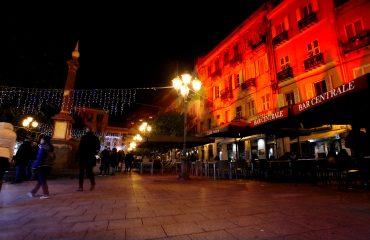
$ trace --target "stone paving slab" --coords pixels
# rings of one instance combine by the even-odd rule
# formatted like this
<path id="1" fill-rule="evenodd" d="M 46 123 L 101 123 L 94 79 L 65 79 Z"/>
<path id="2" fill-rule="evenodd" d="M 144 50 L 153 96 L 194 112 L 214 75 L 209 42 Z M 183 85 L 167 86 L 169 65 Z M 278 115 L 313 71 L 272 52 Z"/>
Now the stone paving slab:
<path id="1" fill-rule="evenodd" d="M 32 181 L 15 184 L 4 183 L 0 198 L 0 240 L 59 239 L 122 239 L 126 240 L 157 239 L 175 240 L 232 239 L 269 239 L 273 240 L 288 239 L 316 240 L 321 239 L 370 239 L 370 191 L 348 189 L 342 191 L 335 186 L 316 186 L 303 183 L 278 183 L 249 180 L 215 180 L 204 177 L 194 177 L 188 181 L 179 181 L 175 175 L 141 175 L 134 173 L 112 176 L 96 177 L 97 184 L 94 191 L 77 192 L 78 179 L 61 178 L 49 180 L 50 199 L 29 198 L 26 193 L 31 190 L 36 182 Z M 85 188 L 89 189 L 89 182 L 85 181 Z"/>

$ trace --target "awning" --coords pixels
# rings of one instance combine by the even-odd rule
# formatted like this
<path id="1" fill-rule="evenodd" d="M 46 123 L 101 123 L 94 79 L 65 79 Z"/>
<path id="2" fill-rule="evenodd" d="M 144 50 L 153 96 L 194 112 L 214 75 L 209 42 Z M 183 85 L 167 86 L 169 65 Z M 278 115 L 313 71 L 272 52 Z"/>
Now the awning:
<path id="1" fill-rule="evenodd" d="M 303 102 L 294 105 L 292 109 L 292 114 L 296 121 L 302 123 L 305 128 L 310 128 L 327 124 L 338 124 L 342 125 L 347 124 L 353 124 L 354 121 L 363 126 L 368 126 L 370 120 L 364 114 L 370 111 L 370 96 L 369 88 L 370 74 L 367 74 L 337 87 L 320 95 Z"/>
<path id="2" fill-rule="evenodd" d="M 349 130 L 350 129 L 336 129 L 338 130 L 333 130 L 321 132 L 314 132 L 309 135 L 305 136 L 303 136 L 299 137 L 299 141 L 302 142 L 315 139 L 325 139 L 335 137 L 342 133 L 343 133 Z"/>
<path id="3" fill-rule="evenodd" d="M 251 124 L 244 120 L 238 119 L 239 120 L 234 120 L 229 123 L 228 124 L 211 130 L 206 133 L 206 136 L 212 138 L 220 137 L 229 138 L 241 138 L 250 126 L 250 125 Z"/>
<path id="4" fill-rule="evenodd" d="M 181 149 L 183 148 L 184 140 L 183 136 L 155 136 L 144 139 L 144 141 L 138 144 L 138 148 L 169 148 L 167 149 L 177 148 Z M 214 139 L 213 139 L 206 137 L 199 137 L 187 136 L 186 139 L 186 148 L 190 148 L 203 145 L 214 142 Z"/>

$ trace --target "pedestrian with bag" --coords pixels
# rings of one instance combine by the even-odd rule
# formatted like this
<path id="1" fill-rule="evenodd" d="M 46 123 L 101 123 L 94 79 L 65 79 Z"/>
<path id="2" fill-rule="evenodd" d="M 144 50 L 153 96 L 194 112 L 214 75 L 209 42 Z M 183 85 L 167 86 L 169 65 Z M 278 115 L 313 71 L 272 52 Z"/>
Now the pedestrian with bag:
<path id="1" fill-rule="evenodd" d="M 96 166 L 96 156 L 100 150 L 100 142 L 98 137 L 88 128 L 86 134 L 82 136 L 80 142 L 78 150 L 79 160 L 79 186 L 77 191 L 83 191 L 83 186 L 85 174 L 86 174 L 90 181 L 90 191 L 94 190 L 96 184 L 95 181 L 95 177 L 93 171 L 93 167 Z"/>

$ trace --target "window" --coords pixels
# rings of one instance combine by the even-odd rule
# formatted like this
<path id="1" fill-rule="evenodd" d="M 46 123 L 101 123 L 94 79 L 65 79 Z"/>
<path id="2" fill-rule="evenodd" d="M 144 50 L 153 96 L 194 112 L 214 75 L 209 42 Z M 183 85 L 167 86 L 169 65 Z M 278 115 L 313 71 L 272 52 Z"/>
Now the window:
<path id="1" fill-rule="evenodd" d="M 293 91 L 286 94 L 285 95 L 285 100 L 287 105 L 290 106 L 295 104 L 294 97 L 294 92 Z"/>
<path id="2" fill-rule="evenodd" d="M 226 52 L 224 55 L 224 63 L 225 65 L 229 63 L 229 52 Z"/>
<path id="3" fill-rule="evenodd" d="M 307 17 L 313 12 L 311 3 L 309 3 L 303 7 L 303 18 L 306 18 Z"/>
<path id="4" fill-rule="evenodd" d="M 220 123 L 221 119 L 219 113 L 216 117 L 217 121 L 217 124 L 220 125 Z"/>
<path id="5" fill-rule="evenodd" d="M 215 69 L 216 71 L 220 69 L 219 62 L 219 60 L 216 60 L 214 64 L 215 64 Z"/>
<path id="6" fill-rule="evenodd" d="M 357 78 L 365 74 L 370 73 L 370 64 L 369 64 L 362 66 L 358 68 L 354 68 L 353 70 L 354 78 Z"/>
<path id="7" fill-rule="evenodd" d="M 228 110 L 226 111 L 225 112 L 225 122 L 228 123 L 229 121 L 229 112 L 231 111 Z"/>
<path id="8" fill-rule="evenodd" d="M 210 130 L 212 127 L 212 122 L 211 118 L 208 118 L 208 129 Z"/>
<path id="9" fill-rule="evenodd" d="M 242 107 L 241 106 L 237 106 L 236 109 L 236 119 L 241 119 L 243 117 L 242 114 Z"/>
<path id="10" fill-rule="evenodd" d="M 314 84 L 315 90 L 315 92 L 316 96 L 317 96 L 326 92 L 327 92 L 326 84 L 325 80 L 321 80 L 323 81 L 317 82 Z"/>
<path id="11" fill-rule="evenodd" d="M 255 114 L 255 105 L 254 100 L 251 100 L 247 102 L 248 116 L 251 117 L 249 116 L 254 116 Z"/>
<path id="12" fill-rule="evenodd" d="M 285 27 L 284 22 L 282 22 L 276 26 L 276 35 L 278 35 L 283 32 L 285 31 Z"/>
<path id="13" fill-rule="evenodd" d="M 215 99 L 219 98 L 220 97 L 219 86 L 215 86 Z"/>
<path id="14" fill-rule="evenodd" d="M 234 53 L 234 57 L 238 55 L 239 53 L 239 45 L 237 44 L 235 44 L 233 48 Z"/>
<path id="15" fill-rule="evenodd" d="M 96 119 L 96 121 L 100 123 L 101 122 L 103 121 L 103 116 L 104 118 L 103 114 L 97 114 Z"/>
<path id="16" fill-rule="evenodd" d="M 235 88 L 238 88 L 240 83 L 239 82 L 239 74 L 235 74 L 234 77 L 234 82 Z"/>
<path id="17" fill-rule="evenodd" d="M 350 39 L 361 34 L 363 32 L 363 28 L 361 20 L 356 20 L 355 22 L 345 25 L 345 30 L 347 37 L 347 39 Z"/>
<path id="18" fill-rule="evenodd" d="M 285 69 L 289 67 L 290 66 L 289 59 L 289 58 L 290 57 L 286 56 L 280 59 L 280 61 L 281 69 Z"/>
<path id="19" fill-rule="evenodd" d="M 307 47 L 308 52 L 308 56 L 310 56 L 310 57 L 315 55 L 321 52 L 320 51 L 318 40 L 314 40 L 314 41 L 308 44 Z"/>
<path id="20" fill-rule="evenodd" d="M 209 77 L 210 77 L 212 73 L 211 66 L 208 66 L 207 72 L 208 76 Z"/>
<path id="21" fill-rule="evenodd" d="M 263 111 L 266 111 L 270 109 L 270 95 L 268 94 L 264 96 L 262 96 L 262 107 Z"/>

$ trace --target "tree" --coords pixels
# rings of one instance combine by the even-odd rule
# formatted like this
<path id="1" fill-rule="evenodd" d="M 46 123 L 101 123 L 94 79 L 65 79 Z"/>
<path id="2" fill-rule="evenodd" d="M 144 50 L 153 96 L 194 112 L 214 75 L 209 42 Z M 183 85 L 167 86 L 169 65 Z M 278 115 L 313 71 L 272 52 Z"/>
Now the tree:
<path id="1" fill-rule="evenodd" d="M 158 135 L 163 135 L 182 136 L 183 134 L 183 126 L 184 116 L 178 112 L 174 111 L 171 111 L 167 112 L 159 112 L 157 116 L 154 118 L 153 123 L 153 134 Z"/>

